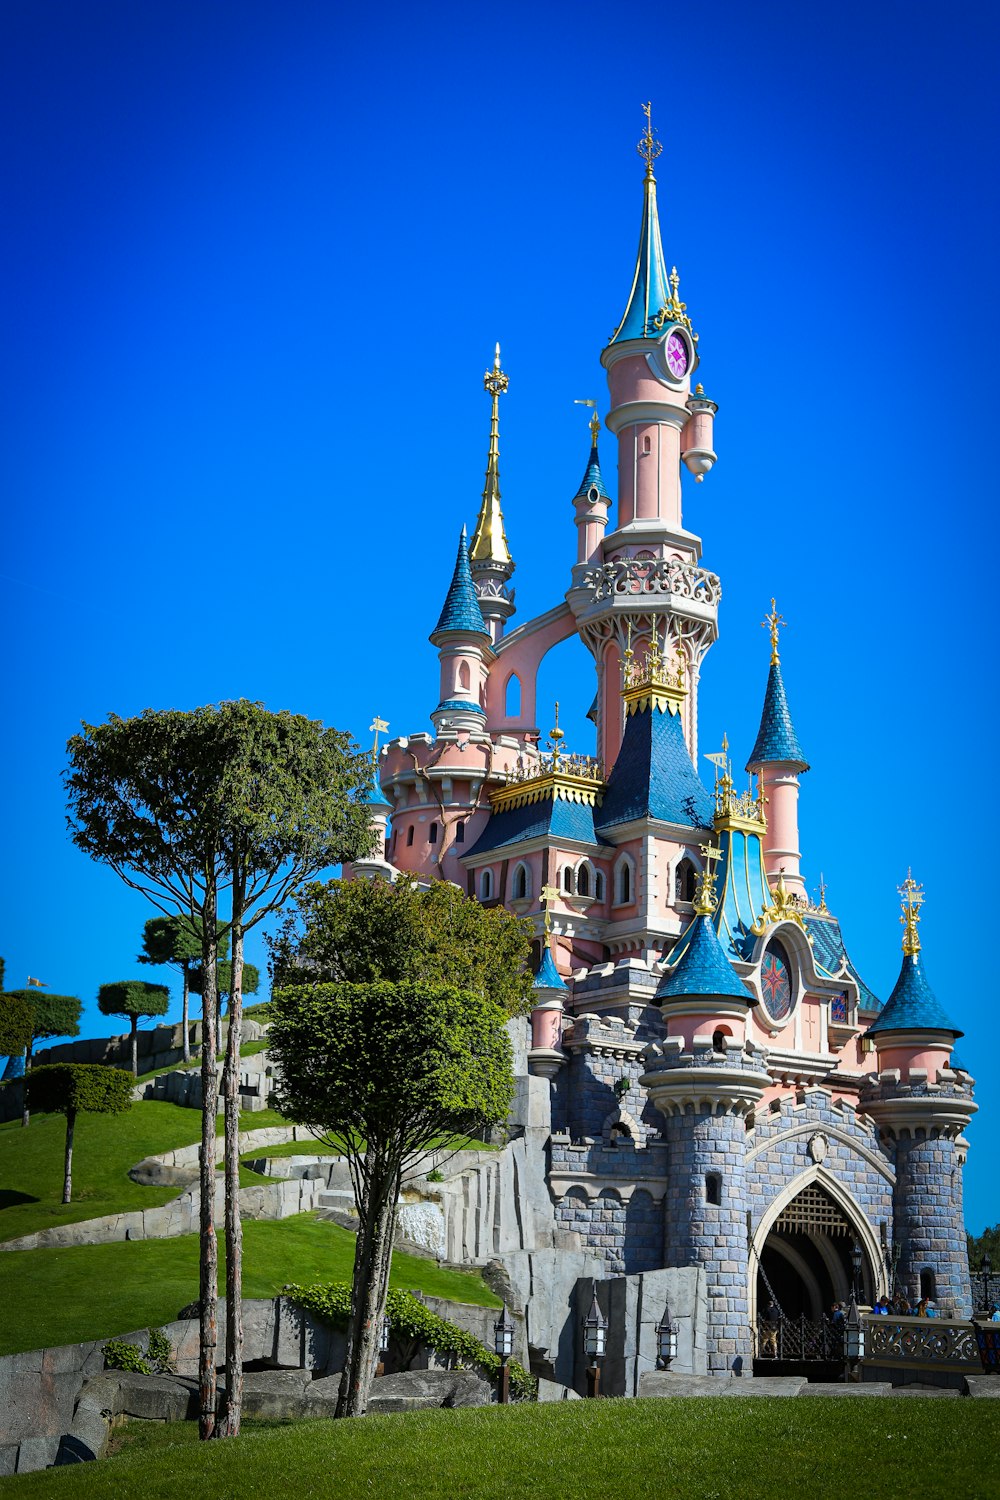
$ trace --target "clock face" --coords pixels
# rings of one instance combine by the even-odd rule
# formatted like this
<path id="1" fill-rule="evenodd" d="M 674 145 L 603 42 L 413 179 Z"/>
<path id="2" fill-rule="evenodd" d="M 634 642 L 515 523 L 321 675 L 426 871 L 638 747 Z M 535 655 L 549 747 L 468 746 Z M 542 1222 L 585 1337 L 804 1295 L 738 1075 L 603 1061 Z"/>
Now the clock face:
<path id="1" fill-rule="evenodd" d="M 677 331 L 673 331 L 667 337 L 664 348 L 664 357 L 667 368 L 672 376 L 677 379 L 681 378 L 687 373 L 689 362 L 688 347 L 683 337 Z"/>
<path id="2" fill-rule="evenodd" d="M 792 990 L 791 977 L 786 955 L 780 944 L 774 943 L 766 950 L 761 969 L 761 991 L 765 1008 L 771 1020 L 782 1021 L 787 1017 L 792 1007 Z"/>

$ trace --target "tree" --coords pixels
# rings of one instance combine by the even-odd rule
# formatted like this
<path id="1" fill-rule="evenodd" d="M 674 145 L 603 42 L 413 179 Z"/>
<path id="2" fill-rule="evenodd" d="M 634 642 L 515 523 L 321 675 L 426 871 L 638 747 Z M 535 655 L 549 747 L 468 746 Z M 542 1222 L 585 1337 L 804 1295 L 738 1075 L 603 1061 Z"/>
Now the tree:
<path id="1" fill-rule="evenodd" d="M 43 1112 L 64 1113 L 66 1120 L 64 1183 L 62 1201 L 66 1205 L 71 1202 L 73 1145 L 77 1114 L 81 1111 L 114 1114 L 124 1113 L 132 1107 L 133 1078 L 127 1071 L 98 1064 L 51 1064 L 38 1067 L 25 1080 L 26 1094 L 32 1107 Z"/>
<path id="2" fill-rule="evenodd" d="M 202 957 L 202 941 L 200 924 L 189 916 L 180 914 L 172 916 L 159 915 L 146 921 L 143 932 L 143 951 L 137 958 L 138 963 L 174 968 L 182 977 L 182 1033 L 183 1059 L 186 1064 L 190 1061 L 189 1015 L 190 976 L 193 967 Z M 221 959 L 228 953 L 228 940 L 224 924 L 218 924 L 218 954 Z"/>
<path id="3" fill-rule="evenodd" d="M 138 980 L 122 980 L 101 985 L 98 994 L 98 1007 L 102 1014 L 110 1016 L 120 1016 L 130 1021 L 131 1069 L 133 1077 L 138 1076 L 137 1057 L 137 1035 L 139 1018 L 165 1015 L 169 1004 L 169 991 L 165 986 Z"/>
<path id="4" fill-rule="evenodd" d="M 30 1073 L 35 1042 L 63 1036 L 74 1037 L 79 1034 L 79 1021 L 83 1004 L 77 997 L 51 994 L 37 987 L 9 991 L 2 997 L 5 1002 L 13 998 L 27 1004 L 32 1012 L 32 1029 L 25 1046 L 25 1070 Z M 21 1125 L 28 1126 L 30 1118 L 30 1108 L 26 1089 Z"/>
<path id="5" fill-rule="evenodd" d="M 102 726 L 85 725 L 69 742 L 66 778 L 71 836 L 79 848 L 107 865 L 167 915 L 182 914 L 201 925 L 204 986 L 202 1012 L 205 1037 L 212 1037 L 216 1028 L 218 922 L 222 920 L 231 937 L 233 969 L 229 1035 L 224 1073 L 227 1288 L 226 1414 L 220 1430 L 231 1434 L 239 1430 L 242 1395 L 242 1238 L 239 1217 L 239 1069 L 244 935 L 321 871 L 344 860 L 362 858 L 375 847 L 364 800 L 371 772 L 370 757 L 357 751 L 348 736 L 297 715 L 267 712 L 262 705 L 241 701 L 186 712 L 147 710 L 131 720 L 113 716 Z M 217 1256 L 214 1211 L 217 1076 L 215 1048 L 202 1046 L 201 1243 L 200 1278 L 201 1342 L 199 1365 L 200 1435 L 209 1438 L 216 1430 L 216 1349 Z M 219 912 L 219 897 L 229 891 L 229 922 Z"/>
<path id="6" fill-rule="evenodd" d="M 449 882 L 436 881 L 423 891 L 410 879 L 402 876 L 394 882 L 358 880 L 310 883 L 294 898 L 294 910 L 270 945 L 275 984 L 309 981 L 348 982 L 418 979 L 485 992 L 513 1016 L 530 1010 L 532 975 L 528 961 L 533 930 L 529 921 L 515 918 L 501 907 L 487 909 Z"/>
<path id="7" fill-rule="evenodd" d="M 387 1290 L 397 1203 L 404 1176 L 417 1165 L 436 1141 L 504 1121 L 513 1098 L 512 1049 L 506 1027 L 507 1011 L 487 994 L 408 979 L 403 981 L 296 985 L 274 991 L 268 1047 L 279 1067 L 278 1108 L 331 1143 L 335 1137 L 349 1160 L 359 1217 L 346 1356 L 336 1415 L 362 1415 L 367 1406 Z"/>
<path id="8" fill-rule="evenodd" d="M 220 958 L 217 964 L 218 1024 L 216 1044 L 218 1052 L 222 1050 L 222 1040 L 223 1000 L 231 1001 L 233 982 L 233 964 Z M 260 974 L 258 967 L 244 960 L 242 970 L 241 995 L 256 994 L 259 988 Z M 192 992 L 200 996 L 204 984 L 200 967 L 194 967 L 191 972 L 190 983 Z"/>
<path id="9" fill-rule="evenodd" d="M 35 1015 L 33 1005 L 21 993 L 0 994 L 0 1056 L 15 1056 L 25 1051 L 32 1039 Z"/>

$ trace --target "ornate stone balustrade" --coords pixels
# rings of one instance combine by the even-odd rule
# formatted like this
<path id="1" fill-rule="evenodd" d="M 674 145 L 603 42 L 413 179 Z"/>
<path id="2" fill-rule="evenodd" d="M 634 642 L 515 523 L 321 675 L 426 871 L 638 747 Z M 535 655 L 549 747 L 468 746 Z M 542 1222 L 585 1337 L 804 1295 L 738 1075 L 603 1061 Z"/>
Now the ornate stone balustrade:
<path id="1" fill-rule="evenodd" d="M 864 1364 L 891 1367 L 896 1366 L 913 1368 L 948 1365 L 958 1371 L 982 1372 L 973 1326 L 968 1322 L 937 1318 L 882 1316 L 869 1316 L 864 1319 L 865 1341 Z"/>
<path id="2" fill-rule="evenodd" d="M 605 563 L 589 569 L 582 575 L 578 586 L 592 591 L 596 601 L 618 595 L 668 595 L 697 600 L 709 606 L 717 606 L 721 598 L 721 583 L 718 576 L 706 570 L 676 560 L 631 558 Z"/>

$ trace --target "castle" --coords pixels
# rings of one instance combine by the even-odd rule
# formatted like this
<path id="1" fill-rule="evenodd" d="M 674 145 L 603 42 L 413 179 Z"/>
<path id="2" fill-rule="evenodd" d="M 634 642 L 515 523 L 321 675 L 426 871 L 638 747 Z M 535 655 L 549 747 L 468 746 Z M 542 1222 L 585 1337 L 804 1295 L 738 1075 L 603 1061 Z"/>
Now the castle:
<path id="1" fill-rule="evenodd" d="M 962 1206 L 963 1129 L 974 1111 L 971 1079 L 951 1055 L 960 1032 L 936 1001 L 922 967 L 918 926 L 921 890 L 909 876 L 903 886 L 903 963 L 892 995 L 881 1005 L 852 964 L 835 914 L 809 899 L 800 869 L 797 797 L 808 763 L 796 735 L 781 668 L 778 613 L 770 608 L 771 656 L 758 732 L 746 762 L 751 789 L 738 791 L 727 746 L 713 755 L 714 786 L 698 777 L 698 687 L 706 656 L 716 637 L 721 580 L 700 566 L 701 540 L 682 523 L 682 470 L 700 483 L 712 467 L 715 404 L 693 380 L 701 365 L 697 334 L 661 244 L 654 163 L 659 151 L 647 111 L 641 234 L 625 312 L 601 356 L 611 397 L 605 426 L 617 442 L 617 515 L 599 455 L 596 411 L 588 463 L 572 501 L 578 543 L 565 597 L 540 617 L 514 624 L 513 560 L 501 510 L 498 406 L 508 383 L 498 353 L 484 380 L 492 408 L 485 487 L 471 542 L 463 529 L 450 588 L 430 639 L 439 656 L 439 697 L 429 733 L 391 739 L 378 753 L 370 806 L 384 852 L 348 871 L 349 876 L 440 878 L 530 918 L 535 927 L 535 1002 L 529 1023 L 513 1023 L 520 1092 L 513 1141 L 467 1227 L 449 1231 L 448 1255 L 469 1260 L 547 1253 L 550 1282 L 566 1265 L 624 1287 L 664 1269 L 673 1303 L 690 1311 L 687 1367 L 710 1374 L 750 1368 L 761 1310 L 775 1301 L 787 1317 L 819 1319 L 833 1301 L 903 1292 L 966 1318 L 972 1311 Z M 594 658 L 597 758 L 567 753 L 558 723 L 542 749 L 535 684 L 544 654 L 576 632 Z M 535 1345 L 557 1351 L 564 1334 L 552 1309 Z M 539 1297 L 537 1267 L 524 1298 Z"/>

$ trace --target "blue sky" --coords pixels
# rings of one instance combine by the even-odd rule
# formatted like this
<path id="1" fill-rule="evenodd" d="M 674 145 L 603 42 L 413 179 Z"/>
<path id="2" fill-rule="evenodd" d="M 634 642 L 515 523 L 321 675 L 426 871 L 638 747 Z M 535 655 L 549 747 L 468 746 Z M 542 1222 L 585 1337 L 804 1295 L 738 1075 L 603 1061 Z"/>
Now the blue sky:
<path id="1" fill-rule="evenodd" d="M 613 12 L 592 4 L 348 8 L 306 3 L 11 3 L 0 16 L 0 179 L 8 222 L 0 249 L 5 311 L 0 360 L 0 474 L 6 521 L 0 565 L 7 645 L 2 746 L 7 835 L 0 945 L 11 986 L 34 974 L 84 998 L 95 1031 L 97 985 L 133 971 L 146 905 L 67 843 L 60 778 L 66 740 L 81 720 L 246 695 L 364 733 L 377 710 L 397 733 L 425 729 L 437 695 L 433 629 L 462 523 L 475 518 L 489 422 L 480 378 L 498 338 L 511 385 L 502 405 L 501 477 L 521 620 L 561 599 L 576 550 L 572 505 L 589 441 L 578 397 L 607 397 L 598 354 L 625 305 L 641 211 L 640 101 L 653 99 L 663 239 L 701 338 L 701 379 L 718 405 L 716 471 L 686 494 L 686 519 L 724 583 L 721 634 L 702 675 L 702 748 L 728 735 L 740 759 L 753 741 L 768 666 L 761 620 L 773 592 L 787 621 L 783 666 L 799 736 L 813 765 L 801 793 L 804 871 L 814 890 L 821 870 L 859 969 L 883 997 L 899 969 L 897 886 L 909 864 L 926 887 L 925 961 L 934 988 L 968 1034 L 960 1050 L 980 1081 L 966 1194 L 970 1228 L 1000 1220 L 988 1162 L 1000 1147 L 992 920 L 978 819 L 996 779 L 996 610 L 987 568 L 997 549 L 994 438 L 997 401 L 995 9 L 984 5 L 709 6 Z M 589 658 L 572 642 L 548 658 L 539 701 L 559 698 L 570 744 L 588 749 Z"/>

